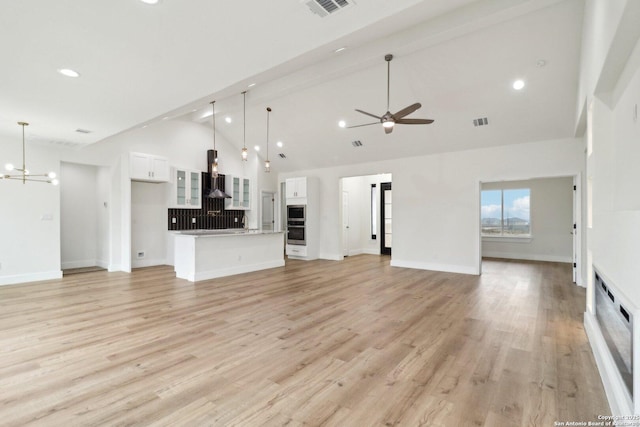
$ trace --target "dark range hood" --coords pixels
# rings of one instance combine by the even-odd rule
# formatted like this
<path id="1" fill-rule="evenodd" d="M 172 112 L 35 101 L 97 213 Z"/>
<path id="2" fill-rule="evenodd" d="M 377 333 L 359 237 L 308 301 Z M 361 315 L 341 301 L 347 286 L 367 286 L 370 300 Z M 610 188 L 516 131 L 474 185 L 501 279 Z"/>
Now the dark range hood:
<path id="1" fill-rule="evenodd" d="M 219 199 L 232 198 L 222 190 L 218 188 L 218 181 L 217 177 L 214 178 L 212 167 L 214 161 L 217 157 L 217 150 L 207 150 L 207 168 L 208 172 L 211 177 L 211 184 L 209 192 L 206 197 L 215 199 Z"/>

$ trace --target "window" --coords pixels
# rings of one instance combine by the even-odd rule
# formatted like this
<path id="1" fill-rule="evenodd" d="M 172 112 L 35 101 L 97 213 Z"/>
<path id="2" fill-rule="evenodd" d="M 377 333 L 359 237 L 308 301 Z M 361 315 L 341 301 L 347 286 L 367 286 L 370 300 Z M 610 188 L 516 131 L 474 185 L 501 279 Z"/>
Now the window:
<path id="1" fill-rule="evenodd" d="M 530 189 L 500 189 L 496 190 L 483 190 L 481 193 L 481 232 L 482 236 L 495 237 L 528 237 L 531 235 L 530 214 Z"/>

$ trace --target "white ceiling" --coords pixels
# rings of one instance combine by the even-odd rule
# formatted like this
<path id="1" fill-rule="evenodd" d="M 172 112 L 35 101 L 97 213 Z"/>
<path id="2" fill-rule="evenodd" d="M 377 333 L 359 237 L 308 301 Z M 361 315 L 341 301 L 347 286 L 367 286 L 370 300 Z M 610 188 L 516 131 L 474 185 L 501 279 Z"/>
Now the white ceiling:
<path id="1" fill-rule="evenodd" d="M 247 146 L 261 145 L 264 155 L 266 106 L 271 106 L 270 156 L 276 170 L 292 170 L 573 136 L 583 1 L 579 0 L 357 0 L 355 5 L 323 19 L 311 13 L 301 0 L 231 2 L 163 0 L 153 7 L 136 0 L 78 1 L 0 0 L 3 12 L 0 16 L 0 51 L 4 62 L 0 70 L 0 133 L 18 135 L 17 120 L 30 121 L 28 139 L 77 147 L 98 142 L 112 135 L 169 117 L 211 124 L 209 100 L 216 99 L 219 133 L 241 148 L 242 144 L 242 92 L 249 83 L 257 83 L 247 94 Z M 424 106 L 408 117 L 435 119 L 429 126 L 397 126 L 392 134 L 386 136 L 379 125 L 343 130 L 336 125 L 341 118 L 351 125 L 373 121 L 354 111 L 355 107 L 381 116 L 386 110 L 386 53 L 395 54 L 391 66 L 391 112 L 418 101 Z M 73 80 L 55 72 L 61 67 L 78 70 L 82 76 Z M 516 93 L 510 85 L 517 77 L 526 80 L 526 89 Z M 488 116 L 489 126 L 475 128 L 472 119 Z M 235 118 L 230 125 L 221 120 L 226 114 Z M 364 147 L 352 148 L 352 140 L 361 140 Z M 86 135 L 75 132 L 78 127 L 93 131 Z M 285 142 L 282 150 L 274 147 L 277 140 Z M 286 161 L 274 154 L 285 152 Z M 334 54 L 341 45 L 348 49 Z M 536 66 L 541 58 L 547 65 Z"/>

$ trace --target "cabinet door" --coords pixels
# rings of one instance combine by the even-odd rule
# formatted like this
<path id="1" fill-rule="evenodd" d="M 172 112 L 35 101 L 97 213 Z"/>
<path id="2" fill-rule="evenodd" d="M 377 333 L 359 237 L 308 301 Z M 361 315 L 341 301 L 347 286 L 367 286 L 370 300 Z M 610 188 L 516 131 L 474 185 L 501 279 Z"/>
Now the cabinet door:
<path id="1" fill-rule="evenodd" d="M 192 208 L 201 208 L 201 175 L 199 171 L 192 171 L 188 173 L 190 178 L 189 182 L 190 186 L 189 197 L 189 203 Z"/>
<path id="2" fill-rule="evenodd" d="M 133 179 L 147 180 L 151 179 L 150 168 L 150 160 L 148 155 L 141 153 L 130 153 L 130 178 Z"/>
<path id="3" fill-rule="evenodd" d="M 243 180 L 242 178 L 242 206 L 245 210 L 250 208 L 250 181 L 248 178 L 244 178 Z"/>
<path id="4" fill-rule="evenodd" d="M 306 177 L 296 178 L 296 196 L 294 197 L 299 197 L 306 198 L 307 196 L 307 182 Z"/>
<path id="5" fill-rule="evenodd" d="M 153 156 L 151 159 L 151 171 L 152 179 L 156 181 L 167 182 L 170 180 L 170 169 L 168 159 Z"/>
<path id="6" fill-rule="evenodd" d="M 183 170 L 176 170 L 176 180 L 175 184 L 176 188 L 176 194 L 174 202 L 177 207 L 184 207 L 187 203 L 188 198 L 187 191 L 187 172 Z"/>
<path id="7" fill-rule="evenodd" d="M 294 198 L 297 190 L 296 189 L 297 180 L 295 179 L 287 179 L 286 182 L 286 198 Z"/>

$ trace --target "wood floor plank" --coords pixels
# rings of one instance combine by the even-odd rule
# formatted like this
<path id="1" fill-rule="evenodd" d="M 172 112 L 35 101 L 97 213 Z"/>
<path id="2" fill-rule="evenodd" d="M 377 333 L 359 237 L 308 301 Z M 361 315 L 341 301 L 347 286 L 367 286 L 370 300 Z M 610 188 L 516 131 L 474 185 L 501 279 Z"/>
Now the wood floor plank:
<path id="1" fill-rule="evenodd" d="M 130 274 L 99 271 L 69 275 L 59 280 L 0 287 L 0 424 L 8 426 L 82 425 L 227 426 L 369 426 L 550 425 L 557 420 L 589 421 L 610 413 L 582 322 L 586 291 L 572 284 L 569 264 L 484 260 L 482 277 L 390 267 L 388 257 L 360 255 L 340 261 L 287 261 L 285 267 L 195 283 L 177 279 L 171 266 L 141 268 Z"/>

